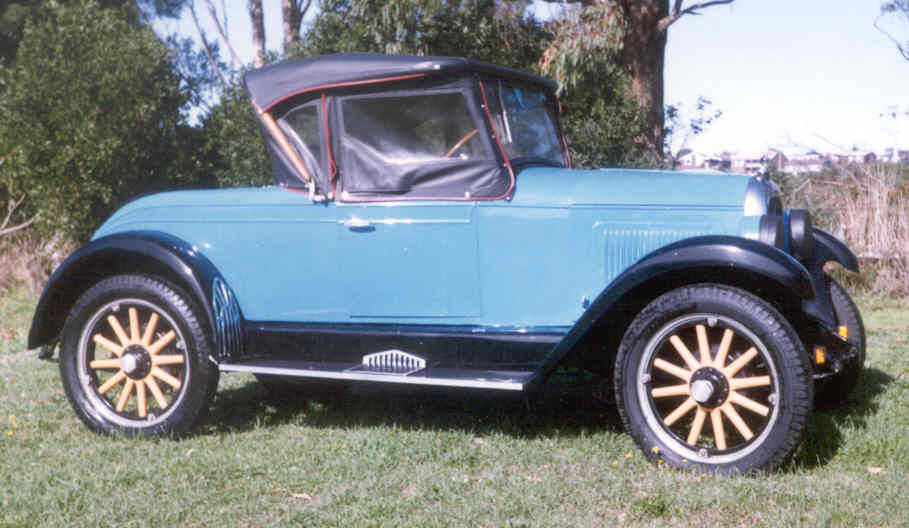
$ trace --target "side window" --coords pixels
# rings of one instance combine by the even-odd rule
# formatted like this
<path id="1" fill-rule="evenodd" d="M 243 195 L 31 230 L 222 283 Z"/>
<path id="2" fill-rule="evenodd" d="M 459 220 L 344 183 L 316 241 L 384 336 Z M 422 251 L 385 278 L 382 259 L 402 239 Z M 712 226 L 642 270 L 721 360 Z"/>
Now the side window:
<path id="1" fill-rule="evenodd" d="M 291 111 L 281 118 L 279 125 L 301 158 L 307 169 L 313 172 L 314 177 L 320 178 L 322 171 L 323 151 L 322 147 L 321 134 L 322 123 L 321 123 L 319 106 L 317 102 L 312 102 Z"/>
<path id="2" fill-rule="evenodd" d="M 465 96 L 459 92 L 418 95 L 406 95 L 348 98 L 341 103 L 344 123 L 344 142 L 351 147 L 370 151 L 380 162 L 394 165 L 484 159 L 492 157 L 469 110 Z"/>

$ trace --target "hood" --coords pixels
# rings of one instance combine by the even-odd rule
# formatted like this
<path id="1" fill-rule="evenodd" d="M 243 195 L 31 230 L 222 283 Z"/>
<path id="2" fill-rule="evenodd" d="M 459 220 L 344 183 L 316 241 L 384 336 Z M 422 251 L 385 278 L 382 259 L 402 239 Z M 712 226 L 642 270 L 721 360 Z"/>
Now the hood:
<path id="1" fill-rule="evenodd" d="M 542 167 L 524 169 L 518 175 L 513 202 L 518 204 L 571 206 L 600 205 L 632 206 L 637 205 L 652 207 L 669 206 L 684 206 L 734 208 L 744 209 L 746 190 L 751 177 L 747 175 L 715 172 L 692 172 L 620 169 L 584 170 Z"/>

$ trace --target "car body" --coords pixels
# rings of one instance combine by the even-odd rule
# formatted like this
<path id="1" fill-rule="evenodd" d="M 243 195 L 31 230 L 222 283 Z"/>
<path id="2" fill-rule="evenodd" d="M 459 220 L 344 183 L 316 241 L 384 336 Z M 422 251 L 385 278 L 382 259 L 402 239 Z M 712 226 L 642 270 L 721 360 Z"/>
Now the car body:
<path id="1" fill-rule="evenodd" d="M 622 416 L 644 451 L 676 465 L 728 472 L 772 467 L 790 453 L 802 433 L 814 391 L 850 391 L 865 351 L 860 316 L 848 296 L 822 269 L 831 260 L 857 272 L 856 258 L 840 240 L 812 226 L 807 212 L 783 210 L 778 188 L 766 178 L 724 173 L 616 169 L 572 170 L 554 82 L 528 73 L 461 58 L 342 54 L 275 64 L 246 74 L 245 83 L 268 145 L 276 181 L 275 187 L 169 192 L 140 198 L 122 207 L 53 274 L 39 302 L 28 341 L 31 348 L 61 343 L 61 370 L 68 395 L 80 417 L 95 430 L 146 433 L 184 432 L 192 426 L 216 388 L 218 372 L 252 372 L 267 382 L 282 379 L 408 384 L 526 392 L 537 390 L 560 369 L 614 379 Z"/>

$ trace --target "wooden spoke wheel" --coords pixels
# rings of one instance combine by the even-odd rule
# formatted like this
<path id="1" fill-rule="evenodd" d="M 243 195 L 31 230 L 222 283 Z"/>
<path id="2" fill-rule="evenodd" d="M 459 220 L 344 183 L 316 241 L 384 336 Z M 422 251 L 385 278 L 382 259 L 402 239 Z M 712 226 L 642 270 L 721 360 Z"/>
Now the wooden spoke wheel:
<path id="1" fill-rule="evenodd" d="M 86 383 L 86 391 L 104 407 L 113 421 L 125 423 L 153 422 L 165 413 L 181 396 L 181 391 L 189 374 L 185 340 L 175 322 L 160 308 L 140 299 L 115 300 L 101 307 L 86 325 L 79 347 L 80 376 Z"/>
<path id="2" fill-rule="evenodd" d="M 148 433 L 153 434 L 186 432 L 204 411 L 217 385 L 218 369 L 208 358 L 210 345 L 194 311 L 177 289 L 161 281 L 143 276 L 117 276 L 102 281 L 82 295 L 71 313 L 64 330 L 60 367 L 67 395 L 80 418 L 93 429 L 104 432 Z"/>
<path id="3" fill-rule="evenodd" d="M 704 458 L 739 452 L 754 444 L 776 417 L 776 369 L 763 343 L 737 322 L 715 314 L 698 314 L 677 319 L 666 325 L 648 345 L 638 375 L 641 400 L 646 406 L 643 414 L 671 440 L 697 453 Z"/>
<path id="4" fill-rule="evenodd" d="M 742 472 L 773 467 L 791 453 L 800 438 L 810 411 L 812 383 L 806 354 L 794 331 L 785 319 L 767 303 L 744 291 L 717 285 L 697 285 L 672 291 L 655 300 L 638 315 L 626 334 L 619 351 L 616 372 L 616 391 L 622 417 L 638 444 L 649 456 L 667 461 L 673 465 L 720 472 Z"/>

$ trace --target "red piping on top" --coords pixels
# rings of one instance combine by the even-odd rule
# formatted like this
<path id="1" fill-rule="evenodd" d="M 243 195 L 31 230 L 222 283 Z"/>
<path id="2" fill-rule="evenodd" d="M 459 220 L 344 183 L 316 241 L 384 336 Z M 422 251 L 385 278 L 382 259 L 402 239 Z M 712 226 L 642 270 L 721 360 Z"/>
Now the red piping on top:
<path id="1" fill-rule="evenodd" d="M 491 197 L 472 197 L 458 196 L 452 197 L 436 196 L 423 197 L 417 196 L 383 197 L 367 197 L 352 199 L 342 199 L 342 194 L 337 193 L 334 182 L 337 171 L 331 148 L 330 131 L 327 115 L 327 105 L 324 90 L 333 88 L 372 84 L 425 77 L 426 73 L 345 83 L 328 84 L 294 92 L 274 101 L 265 108 L 260 110 L 256 108 L 259 114 L 263 114 L 276 105 L 286 100 L 309 92 L 322 91 L 323 118 L 331 170 L 330 180 L 333 196 L 340 202 L 383 202 L 406 201 L 491 201 L 498 200 L 508 197 L 512 192 L 515 186 L 515 176 L 511 165 L 497 134 L 489 108 L 482 82 L 477 81 L 481 91 L 485 112 L 497 146 L 503 158 L 510 177 L 509 187 L 502 195 Z M 281 187 L 287 190 L 304 194 L 303 192 L 289 187 Z"/>
<path id="2" fill-rule="evenodd" d="M 353 86 L 366 85 L 425 77 L 427 73 L 420 73 L 394 77 L 390 77 L 366 80 L 322 85 L 301 90 L 296 91 L 285 95 L 273 101 L 266 107 L 261 112 L 267 112 L 276 105 L 281 103 L 289 99 L 306 93 L 313 92 L 323 91 L 334 88 Z"/>

